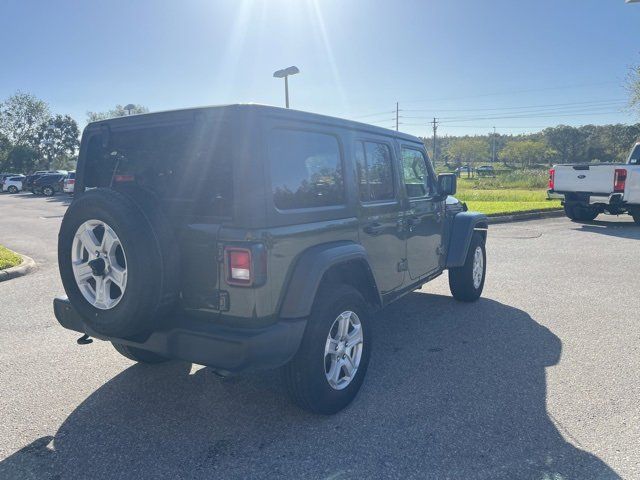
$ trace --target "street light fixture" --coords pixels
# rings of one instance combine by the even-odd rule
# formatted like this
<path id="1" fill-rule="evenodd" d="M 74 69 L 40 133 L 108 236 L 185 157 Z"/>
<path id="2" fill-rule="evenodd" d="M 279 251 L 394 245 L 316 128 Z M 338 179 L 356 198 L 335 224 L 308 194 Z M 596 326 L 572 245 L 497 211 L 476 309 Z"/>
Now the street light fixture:
<path id="1" fill-rule="evenodd" d="M 289 104 L 288 81 L 288 76 L 298 74 L 300 70 L 296 66 L 292 66 L 287 68 L 274 72 L 273 77 L 276 78 L 284 78 L 285 82 L 285 98 L 286 108 L 289 108 Z"/>

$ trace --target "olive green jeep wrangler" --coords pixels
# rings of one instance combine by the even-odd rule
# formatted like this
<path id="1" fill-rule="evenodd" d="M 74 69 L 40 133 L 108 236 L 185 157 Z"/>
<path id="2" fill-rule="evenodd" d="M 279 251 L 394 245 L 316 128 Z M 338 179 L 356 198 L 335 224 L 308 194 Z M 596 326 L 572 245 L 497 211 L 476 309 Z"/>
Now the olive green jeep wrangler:
<path id="1" fill-rule="evenodd" d="M 59 234 L 59 268 L 66 296 L 54 299 L 55 315 L 61 326 L 84 334 L 78 343 L 89 343 L 91 337 L 112 342 L 116 350 L 133 361 L 154 363 L 176 358 L 208 366 L 224 376 L 251 369 L 282 367 L 284 379 L 296 403 L 309 411 L 331 414 L 345 407 L 356 395 L 364 379 L 372 350 L 372 313 L 447 271 L 452 294 L 459 301 L 474 301 L 481 295 L 485 279 L 487 219 L 453 199 L 457 183 L 454 174 L 435 174 L 421 141 L 416 137 L 360 123 L 315 114 L 259 105 L 230 105 L 131 116 L 90 123 L 84 131 L 79 155 L 74 198 L 64 217 Z"/>

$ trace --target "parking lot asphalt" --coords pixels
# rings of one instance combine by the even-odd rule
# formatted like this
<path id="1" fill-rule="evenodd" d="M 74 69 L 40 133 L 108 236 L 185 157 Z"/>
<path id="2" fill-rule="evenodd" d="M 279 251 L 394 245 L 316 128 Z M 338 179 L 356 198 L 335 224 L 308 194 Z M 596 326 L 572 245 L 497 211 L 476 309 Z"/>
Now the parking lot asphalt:
<path id="1" fill-rule="evenodd" d="M 27 276 L 0 283 L 0 479 L 151 478 L 224 478 L 360 479 L 379 478 L 472 479 L 640 479 L 640 332 L 638 313 L 640 309 L 640 229 L 626 218 L 602 217 L 584 226 L 561 218 L 492 226 L 489 231 L 487 282 L 482 300 L 472 304 L 457 303 L 450 297 L 446 274 L 379 313 L 375 322 L 374 351 L 364 387 L 351 407 L 331 417 L 310 415 L 295 408 L 286 397 L 277 371 L 255 373 L 221 380 L 208 369 L 177 362 L 156 366 L 137 365 L 121 356 L 105 341 L 79 347 L 76 334 L 59 327 L 52 313 L 52 297 L 63 292 L 56 265 L 57 232 L 68 198 L 1 194 L 0 199 L 0 243 L 34 258 L 40 268 Z"/>

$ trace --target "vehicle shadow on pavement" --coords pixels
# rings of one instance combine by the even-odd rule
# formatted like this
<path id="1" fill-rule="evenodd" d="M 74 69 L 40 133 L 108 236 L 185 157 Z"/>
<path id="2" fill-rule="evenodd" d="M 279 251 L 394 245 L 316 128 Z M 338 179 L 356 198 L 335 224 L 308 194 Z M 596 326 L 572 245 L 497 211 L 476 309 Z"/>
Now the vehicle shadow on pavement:
<path id="1" fill-rule="evenodd" d="M 29 192 L 22 192 L 15 194 L 6 194 L 12 197 L 19 198 L 25 200 L 36 199 L 45 200 L 48 202 L 56 203 L 60 203 L 68 206 L 71 202 L 73 197 L 71 195 L 63 194 L 59 194 L 49 197 L 41 195 L 36 195 Z"/>
<path id="2" fill-rule="evenodd" d="M 328 417 L 311 415 L 297 409 L 286 398 L 277 373 L 273 371 L 220 380 L 206 367 L 194 372 L 189 364 L 173 362 L 160 366 L 133 365 L 99 388 L 72 412 L 53 437 L 41 437 L 0 463 L 0 478 L 320 478 L 343 479 L 383 478 L 458 479 L 615 479 L 620 477 L 597 457 L 568 443 L 570 433 L 561 434 L 546 410 L 546 369 L 560 361 L 561 343 L 557 337 L 522 311 L 486 298 L 471 304 L 458 303 L 448 297 L 415 292 L 381 312 L 375 322 L 375 346 L 365 386 L 352 405 L 340 414 Z"/>
<path id="3" fill-rule="evenodd" d="M 611 222 L 599 221 L 595 220 L 587 224 L 582 224 L 574 230 L 585 232 L 613 236 L 621 238 L 640 239 L 640 227 L 633 222 Z"/>

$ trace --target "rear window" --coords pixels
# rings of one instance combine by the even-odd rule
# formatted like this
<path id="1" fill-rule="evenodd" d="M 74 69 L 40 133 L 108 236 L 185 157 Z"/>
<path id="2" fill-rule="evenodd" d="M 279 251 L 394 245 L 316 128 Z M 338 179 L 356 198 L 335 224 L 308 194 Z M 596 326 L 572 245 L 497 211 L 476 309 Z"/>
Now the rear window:
<path id="1" fill-rule="evenodd" d="M 628 163 L 636 165 L 640 164 L 640 145 L 636 145 L 633 151 L 632 152 Z"/>
<path id="2" fill-rule="evenodd" d="M 89 143 L 86 162 L 88 166 L 85 181 L 87 187 L 109 187 L 118 188 L 124 185 L 136 185 L 154 191 L 163 201 L 172 205 L 176 210 L 168 213 L 225 216 L 231 216 L 233 186 L 230 147 L 220 127 L 214 128 L 210 125 L 190 123 L 186 124 L 138 128 L 91 136 Z"/>
<path id="3" fill-rule="evenodd" d="M 321 133 L 282 129 L 272 130 L 269 145 L 269 153 L 273 196 L 276 207 L 283 210 L 331 206 L 344 204 L 344 193 L 342 161 L 338 140 L 335 136 Z"/>

